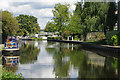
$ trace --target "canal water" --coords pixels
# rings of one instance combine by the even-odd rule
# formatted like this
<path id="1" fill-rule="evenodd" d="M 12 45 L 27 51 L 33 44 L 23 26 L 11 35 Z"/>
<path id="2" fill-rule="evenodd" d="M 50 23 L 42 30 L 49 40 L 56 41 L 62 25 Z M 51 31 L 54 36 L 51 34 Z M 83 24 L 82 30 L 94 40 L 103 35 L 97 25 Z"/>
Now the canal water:
<path id="1" fill-rule="evenodd" d="M 9 71 L 11 71 L 17 74 L 21 72 L 25 79 L 26 78 L 118 78 L 118 71 L 119 73 L 118 64 L 118 59 L 113 57 L 106 56 L 100 55 L 89 50 L 89 51 L 82 49 L 82 46 L 79 44 L 62 43 L 56 42 L 38 41 L 24 41 L 23 40 L 21 49 L 19 52 L 9 53 L 3 52 L 4 59 L 3 60 L 3 68 Z M 12 57 L 16 58 L 16 59 L 14 63 L 9 63 L 11 62 L 6 60 L 11 57 Z"/>

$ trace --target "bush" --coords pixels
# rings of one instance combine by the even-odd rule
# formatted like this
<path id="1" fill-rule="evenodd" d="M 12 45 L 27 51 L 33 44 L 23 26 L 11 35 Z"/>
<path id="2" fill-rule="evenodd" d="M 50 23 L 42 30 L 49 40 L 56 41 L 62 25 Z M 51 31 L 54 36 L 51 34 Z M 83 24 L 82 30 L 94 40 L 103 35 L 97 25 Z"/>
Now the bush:
<path id="1" fill-rule="evenodd" d="M 116 46 L 117 44 L 118 46 L 118 39 L 117 35 L 113 35 L 115 36 L 112 36 L 111 41 L 112 39 L 112 45 Z"/>
<path id="2" fill-rule="evenodd" d="M 18 73 L 18 75 L 12 72 L 8 72 L 8 71 L 6 71 L 5 69 L 0 66 L 1 69 L 0 72 L 3 74 L 0 74 L 0 80 L 2 79 L 2 80 L 24 80 L 24 77 L 22 76 L 22 73 Z M 0 57 L 0 61 L 2 61 L 2 56 Z M 1 71 L 1 70 L 3 70 Z"/>
<path id="3" fill-rule="evenodd" d="M 87 34 L 87 41 L 96 41 L 105 39 L 105 36 L 103 32 L 91 32 Z"/>
<path id="4" fill-rule="evenodd" d="M 109 31 L 109 32 L 107 32 L 107 34 L 106 34 L 106 42 L 107 42 L 107 44 L 109 44 L 109 45 L 113 45 L 113 43 L 117 43 L 112 41 L 117 41 L 115 39 L 117 39 L 117 38 L 115 38 L 115 35 L 117 35 L 118 36 L 118 31 Z M 114 37 L 113 36 L 114 36 Z M 113 37 L 113 38 L 112 38 Z M 113 39 L 113 40 L 112 39 Z"/>
<path id="5" fill-rule="evenodd" d="M 48 37 L 48 40 L 60 40 L 60 37 Z"/>
<path id="6" fill-rule="evenodd" d="M 95 32 L 96 39 L 99 40 L 105 39 L 105 37 L 104 33 L 97 32 L 96 34 Z"/>
<path id="7" fill-rule="evenodd" d="M 15 78 L 13 79 L 18 80 L 24 80 L 24 79 L 21 73 L 17 73 L 19 74 L 17 76 L 16 74 L 12 72 L 8 72 L 4 70 L 2 70 L 2 80 L 11 79 Z"/>

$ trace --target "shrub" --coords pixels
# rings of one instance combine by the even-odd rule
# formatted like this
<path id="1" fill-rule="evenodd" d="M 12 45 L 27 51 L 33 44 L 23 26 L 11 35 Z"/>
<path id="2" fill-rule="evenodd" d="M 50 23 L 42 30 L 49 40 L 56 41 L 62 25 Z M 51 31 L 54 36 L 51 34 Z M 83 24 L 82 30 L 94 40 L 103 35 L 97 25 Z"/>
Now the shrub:
<path id="1" fill-rule="evenodd" d="M 119 36 L 116 35 L 112 36 L 111 41 L 112 39 L 112 45 L 114 45 L 114 46 L 118 45 L 118 37 Z"/>
<path id="2" fill-rule="evenodd" d="M 60 37 L 49 37 L 46 39 L 51 40 L 60 40 Z"/>
<path id="3" fill-rule="evenodd" d="M 106 36 L 106 40 L 107 44 L 112 45 L 113 45 L 113 42 L 114 40 L 112 40 L 112 36 L 113 38 L 114 39 L 116 38 L 114 37 L 113 36 L 118 34 L 118 31 L 110 31 L 108 32 L 107 32 Z"/>
<path id="4" fill-rule="evenodd" d="M 4 69 L 5 68 L 0 67 L 2 71 L 0 71 L 2 74 L 0 74 L 0 80 L 2 77 L 2 80 L 14 80 L 12 79 L 17 80 L 24 80 L 24 78 L 21 73 L 18 73 L 18 75 L 12 72 L 9 72 Z M 1 55 L 0 60 L 1 62 L 2 57 Z"/>
<path id="5" fill-rule="evenodd" d="M 104 33 L 98 32 L 95 34 L 97 40 L 101 40 L 106 38 L 105 37 Z"/>
<path id="6" fill-rule="evenodd" d="M 17 76 L 16 74 L 12 72 L 8 72 L 4 70 L 2 70 L 2 79 L 4 80 L 9 79 L 13 79 L 14 78 L 16 80 L 24 80 L 24 79 L 21 73 L 20 74 L 19 72 Z"/>

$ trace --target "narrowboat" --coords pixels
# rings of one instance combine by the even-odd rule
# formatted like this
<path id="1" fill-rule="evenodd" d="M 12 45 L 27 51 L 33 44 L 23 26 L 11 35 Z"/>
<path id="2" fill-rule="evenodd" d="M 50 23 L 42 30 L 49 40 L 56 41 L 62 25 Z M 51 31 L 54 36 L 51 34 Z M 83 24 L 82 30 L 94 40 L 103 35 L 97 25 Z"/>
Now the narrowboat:
<path id="1" fill-rule="evenodd" d="M 16 40 L 15 37 L 8 37 L 4 45 L 4 49 L 2 50 L 7 51 L 18 51 L 19 49 L 19 44 Z"/>

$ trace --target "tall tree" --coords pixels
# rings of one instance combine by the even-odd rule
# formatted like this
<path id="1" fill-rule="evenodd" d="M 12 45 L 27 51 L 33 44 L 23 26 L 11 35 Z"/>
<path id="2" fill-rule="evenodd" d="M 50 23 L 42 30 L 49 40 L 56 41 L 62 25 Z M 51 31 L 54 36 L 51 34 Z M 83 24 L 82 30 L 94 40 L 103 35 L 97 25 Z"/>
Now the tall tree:
<path id="1" fill-rule="evenodd" d="M 65 4 L 65 5 L 58 3 L 59 4 L 55 4 L 54 10 L 52 11 L 54 16 L 53 19 L 56 25 L 57 27 L 58 25 L 58 30 L 60 34 L 61 36 L 61 34 L 64 30 L 65 26 L 68 25 L 69 15 L 70 17 L 69 8 L 69 4 Z"/>
<path id="2" fill-rule="evenodd" d="M 19 28 L 19 25 L 17 19 L 16 21 L 16 17 L 13 16 L 13 14 L 7 11 L 2 11 L 2 13 L 0 15 L 2 15 L 2 40 L 4 44 L 5 38 L 6 40 L 7 36 L 11 36 L 15 35 Z"/>
<path id="3" fill-rule="evenodd" d="M 109 31 L 113 30 L 114 26 L 117 21 L 117 17 L 115 13 L 116 11 L 116 7 L 117 9 L 116 4 L 115 2 L 111 2 L 110 1 L 109 6 L 107 17 L 107 25 L 109 29 Z"/>
<path id="4" fill-rule="evenodd" d="M 18 34 L 20 34 L 25 36 L 30 34 L 39 33 L 40 31 L 40 27 L 37 21 L 37 18 L 33 16 L 25 15 L 20 15 L 16 17 L 18 18 L 17 19 L 19 23 L 20 28 L 18 32 Z M 24 32 L 24 33 L 23 34 L 23 32 Z"/>

